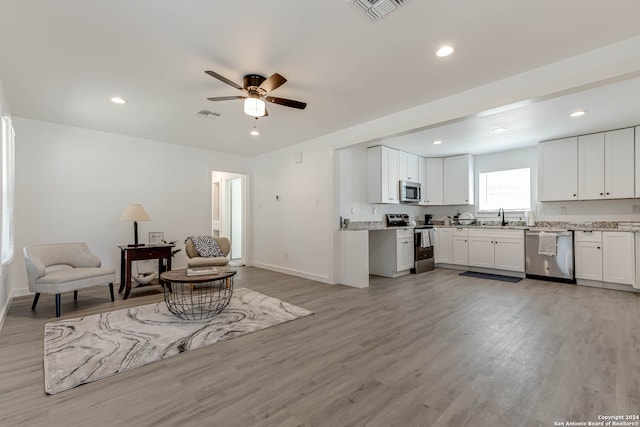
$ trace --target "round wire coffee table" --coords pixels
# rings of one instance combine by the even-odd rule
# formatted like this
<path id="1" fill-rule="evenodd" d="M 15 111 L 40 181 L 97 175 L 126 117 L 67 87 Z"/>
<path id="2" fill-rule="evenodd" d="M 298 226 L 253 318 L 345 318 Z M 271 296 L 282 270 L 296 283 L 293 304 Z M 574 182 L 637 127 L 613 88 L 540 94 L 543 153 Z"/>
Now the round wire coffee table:
<path id="1" fill-rule="evenodd" d="M 217 274 L 187 276 L 187 269 L 167 271 L 160 274 L 160 279 L 165 282 L 164 289 L 164 300 L 170 312 L 180 318 L 188 320 L 199 320 L 214 317 L 227 307 L 233 293 L 233 278 L 236 274 L 236 270 L 229 268 L 218 268 Z"/>

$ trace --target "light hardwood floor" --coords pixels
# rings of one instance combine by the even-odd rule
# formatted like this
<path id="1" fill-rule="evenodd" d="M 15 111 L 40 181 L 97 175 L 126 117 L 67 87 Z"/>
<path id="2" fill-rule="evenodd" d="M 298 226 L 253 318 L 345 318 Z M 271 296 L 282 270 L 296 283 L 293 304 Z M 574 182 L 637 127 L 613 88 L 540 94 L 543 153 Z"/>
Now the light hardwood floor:
<path id="1" fill-rule="evenodd" d="M 43 393 L 43 324 L 55 320 L 53 296 L 42 295 L 35 314 L 30 311 L 31 297 L 20 297 L 13 302 L 0 335 L 0 426 L 361 426 L 553 426 L 555 421 L 598 421 L 598 415 L 640 414 L 640 295 L 525 279 L 516 284 L 458 276 L 459 272 L 445 269 L 394 279 L 373 278 L 369 290 L 323 284 L 255 268 L 241 268 L 235 286 L 244 286 L 314 311 L 314 315 L 188 353 L 51 396 Z M 159 288 L 134 289 L 129 300 L 110 303 L 107 287 L 81 291 L 76 304 L 70 294 L 63 295 L 62 317 L 73 317 L 154 302 L 162 299 Z"/>

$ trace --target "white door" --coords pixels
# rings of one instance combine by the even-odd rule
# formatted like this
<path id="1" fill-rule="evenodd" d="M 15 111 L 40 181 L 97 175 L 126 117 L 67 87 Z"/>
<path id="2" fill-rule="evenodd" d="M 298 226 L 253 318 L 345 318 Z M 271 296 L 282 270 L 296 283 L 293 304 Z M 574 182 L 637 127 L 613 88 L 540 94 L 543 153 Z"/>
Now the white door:
<path id="1" fill-rule="evenodd" d="M 635 257 L 633 233 L 629 232 L 603 232 L 602 236 L 603 242 L 603 280 L 606 282 L 633 285 L 635 281 Z"/>
<path id="2" fill-rule="evenodd" d="M 538 145 L 539 157 L 539 170 L 538 174 L 539 190 L 539 201 L 570 200 L 577 200 L 578 192 L 578 152 L 577 137 L 572 137 L 551 141 L 543 142 Z"/>
<path id="3" fill-rule="evenodd" d="M 452 228 L 438 228 L 434 230 L 436 237 L 436 243 L 434 247 L 435 254 L 434 255 L 436 263 L 440 263 L 453 264 L 453 253 Z"/>
<path id="4" fill-rule="evenodd" d="M 443 205 L 443 158 L 425 158 L 425 165 L 426 169 L 425 176 L 426 183 L 424 191 L 425 195 L 425 203 L 428 205 Z"/>
<path id="5" fill-rule="evenodd" d="M 525 271 L 524 264 L 525 255 L 524 254 L 524 239 L 495 238 L 494 243 L 494 265 L 496 269 L 508 270 L 512 271 L 523 272 Z"/>
<path id="6" fill-rule="evenodd" d="M 578 144 L 579 162 L 578 197 L 580 200 L 601 199 L 605 197 L 604 193 L 605 185 L 605 138 L 604 133 L 597 133 L 578 137 Z"/>
<path id="7" fill-rule="evenodd" d="M 468 244 L 468 237 L 464 236 L 454 236 L 453 239 L 453 264 L 462 265 L 469 265 Z"/>
<path id="8" fill-rule="evenodd" d="M 403 238 L 401 239 L 397 239 L 396 248 L 396 272 L 404 271 L 408 270 L 414 267 L 413 239 L 414 238 Z"/>
<path id="9" fill-rule="evenodd" d="M 602 243 L 598 242 L 589 242 L 575 241 L 575 275 L 577 279 L 582 279 L 598 281 L 602 281 L 603 277 L 603 266 Z"/>
<path id="10" fill-rule="evenodd" d="M 482 236 L 469 236 L 469 244 L 468 248 L 469 258 L 469 265 L 472 266 L 490 268 L 494 268 L 494 240 L 490 235 Z"/>
<path id="11" fill-rule="evenodd" d="M 604 136 L 605 144 L 605 153 L 604 157 L 605 161 L 605 198 L 634 198 L 634 128 L 627 128 L 613 131 L 605 132 Z"/>

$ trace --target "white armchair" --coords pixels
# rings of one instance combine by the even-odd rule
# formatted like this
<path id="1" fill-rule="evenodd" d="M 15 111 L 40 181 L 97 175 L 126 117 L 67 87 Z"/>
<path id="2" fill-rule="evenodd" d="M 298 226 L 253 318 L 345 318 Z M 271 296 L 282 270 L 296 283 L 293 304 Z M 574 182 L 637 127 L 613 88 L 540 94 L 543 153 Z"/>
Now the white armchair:
<path id="1" fill-rule="evenodd" d="M 29 290 L 35 293 L 32 310 L 36 308 L 40 293 L 48 293 L 55 294 L 56 316 L 60 317 L 61 292 L 74 291 L 74 300 L 77 300 L 78 290 L 94 286 L 108 284 L 110 289 L 111 301 L 114 301 L 113 283 L 115 282 L 115 269 L 101 268 L 101 260 L 89 250 L 85 243 L 66 243 L 28 246 L 23 249 L 28 279 Z"/>

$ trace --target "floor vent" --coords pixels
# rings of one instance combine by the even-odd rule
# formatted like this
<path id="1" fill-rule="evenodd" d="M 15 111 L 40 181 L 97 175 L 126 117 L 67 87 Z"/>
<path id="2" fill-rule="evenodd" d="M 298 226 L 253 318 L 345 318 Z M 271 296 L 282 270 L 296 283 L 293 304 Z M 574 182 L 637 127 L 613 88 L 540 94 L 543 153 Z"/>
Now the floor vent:
<path id="1" fill-rule="evenodd" d="M 212 112 L 208 110 L 201 110 L 195 113 L 195 114 L 205 118 L 211 119 L 215 119 L 222 116 L 222 113 Z"/>
<path id="2" fill-rule="evenodd" d="M 392 12 L 400 6 L 405 4 L 408 0 L 350 0 L 351 3 L 364 13 L 371 19 L 375 21 L 381 20 L 385 16 Z"/>

